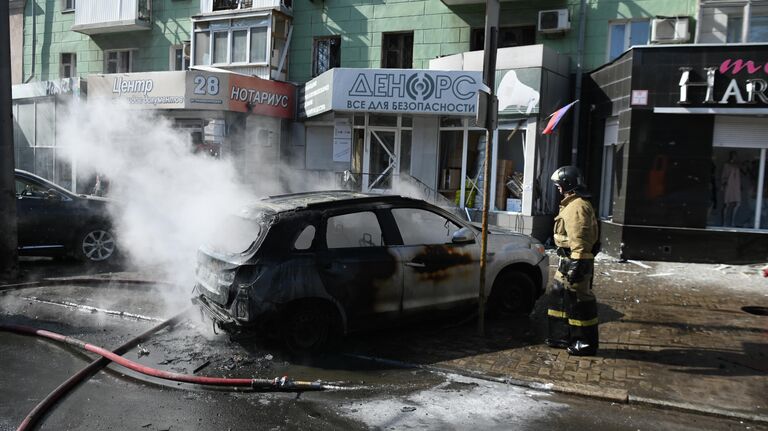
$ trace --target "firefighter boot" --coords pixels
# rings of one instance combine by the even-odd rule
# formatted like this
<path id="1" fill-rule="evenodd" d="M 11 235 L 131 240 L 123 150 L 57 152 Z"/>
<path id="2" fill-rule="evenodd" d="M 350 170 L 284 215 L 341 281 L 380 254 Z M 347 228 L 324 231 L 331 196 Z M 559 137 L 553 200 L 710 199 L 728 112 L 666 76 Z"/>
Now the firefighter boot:
<path id="1" fill-rule="evenodd" d="M 570 355 L 579 356 L 592 356 L 596 354 L 599 345 L 597 308 L 596 301 L 574 301 L 569 310 L 569 323 L 572 343 L 566 350 Z"/>
<path id="2" fill-rule="evenodd" d="M 550 347 L 559 348 L 567 348 L 570 344 L 570 340 L 569 329 L 564 299 L 565 293 L 565 288 L 561 282 L 554 280 L 547 299 L 548 307 L 547 313 L 548 319 L 548 338 L 545 339 L 545 343 Z"/>

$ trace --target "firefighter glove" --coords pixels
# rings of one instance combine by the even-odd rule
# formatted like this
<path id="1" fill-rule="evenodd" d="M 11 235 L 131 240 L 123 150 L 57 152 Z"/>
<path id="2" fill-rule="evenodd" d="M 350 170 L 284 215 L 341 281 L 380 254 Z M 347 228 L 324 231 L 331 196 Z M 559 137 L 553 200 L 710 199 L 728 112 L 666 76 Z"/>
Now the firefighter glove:
<path id="1" fill-rule="evenodd" d="M 589 269 L 588 261 L 580 259 L 575 259 L 570 261 L 567 270 L 566 276 L 567 280 L 571 283 L 577 283 L 583 281 Z"/>

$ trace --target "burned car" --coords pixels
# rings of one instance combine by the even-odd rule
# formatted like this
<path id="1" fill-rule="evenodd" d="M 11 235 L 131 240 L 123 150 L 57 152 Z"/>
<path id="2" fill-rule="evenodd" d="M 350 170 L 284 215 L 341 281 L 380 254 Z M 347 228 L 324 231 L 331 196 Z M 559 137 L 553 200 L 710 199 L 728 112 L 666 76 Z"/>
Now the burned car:
<path id="1" fill-rule="evenodd" d="M 231 332 L 257 328 L 282 337 L 291 350 L 318 350 L 345 333 L 377 327 L 477 303 L 479 282 L 480 230 L 449 212 L 420 200 L 396 196 L 372 195 L 346 191 L 328 191 L 277 196 L 260 200 L 223 224 L 226 228 L 217 245 L 205 246 L 199 250 L 192 300 L 216 326 Z M 529 313 L 546 285 L 548 274 L 548 259 L 541 244 L 528 236 L 500 230 L 490 230 L 488 238 L 488 307 L 515 313 Z"/>

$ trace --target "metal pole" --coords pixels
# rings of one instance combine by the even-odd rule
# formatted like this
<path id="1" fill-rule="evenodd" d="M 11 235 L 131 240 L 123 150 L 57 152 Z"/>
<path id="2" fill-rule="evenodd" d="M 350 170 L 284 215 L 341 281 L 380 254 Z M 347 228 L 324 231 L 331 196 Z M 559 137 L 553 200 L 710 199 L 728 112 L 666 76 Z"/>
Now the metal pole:
<path id="1" fill-rule="evenodd" d="M 18 274 L 17 231 L 14 162 L 13 122 L 11 103 L 12 98 L 11 87 L 11 64 L 10 41 L 9 1 L 0 1 L 0 8 L 0 279 L 10 280 L 16 278 Z"/>
<path id="2" fill-rule="evenodd" d="M 490 200 L 491 152 L 493 145 L 493 135 L 496 124 L 497 108 L 495 101 L 495 81 L 497 46 L 499 16 L 500 8 L 499 0 L 486 0 L 486 16 L 484 50 L 483 82 L 489 89 L 486 120 L 486 137 L 483 192 L 482 229 L 481 240 L 480 273 L 478 315 L 478 335 L 484 335 L 484 315 L 486 298 L 485 293 L 487 258 L 487 242 L 488 216 Z"/>
<path id="3" fill-rule="evenodd" d="M 581 99 L 583 68 L 583 55 L 585 42 L 586 22 L 586 0 L 581 0 L 580 4 L 579 19 L 579 34 L 577 52 L 577 64 L 575 82 L 575 92 L 574 99 Z M 571 165 L 578 166 L 578 146 L 580 130 L 580 118 L 581 104 L 577 104 L 574 108 L 574 121 L 571 154 Z"/>

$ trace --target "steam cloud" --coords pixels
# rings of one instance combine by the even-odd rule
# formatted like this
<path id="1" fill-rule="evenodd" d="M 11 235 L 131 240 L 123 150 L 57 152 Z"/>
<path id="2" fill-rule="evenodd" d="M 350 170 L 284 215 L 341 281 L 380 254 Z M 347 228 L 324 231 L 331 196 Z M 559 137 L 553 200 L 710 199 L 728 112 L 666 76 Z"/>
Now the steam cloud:
<path id="1" fill-rule="evenodd" d="M 157 113 L 90 99 L 87 103 L 72 103 L 58 125 L 58 143 L 77 166 L 79 179 L 98 173 L 109 179 L 109 197 L 120 203 L 112 214 L 121 253 L 143 272 L 180 286 L 184 290 L 172 293 L 173 304 L 188 304 L 187 294 L 193 283 L 197 248 L 214 242 L 228 216 L 235 213 L 245 204 L 262 196 L 301 191 L 337 189 L 338 185 L 331 179 L 321 177 L 277 163 L 250 157 L 248 171 L 258 173 L 258 178 L 250 178 L 246 185 L 237 167 L 243 165 L 243 160 L 231 159 L 233 155 L 224 153 L 220 159 L 193 154 L 189 135 L 174 128 L 169 120 Z M 418 197 L 422 193 L 416 188 L 402 185 L 394 191 L 400 194 Z M 237 147 L 263 147 L 260 142 L 238 142 Z"/>

